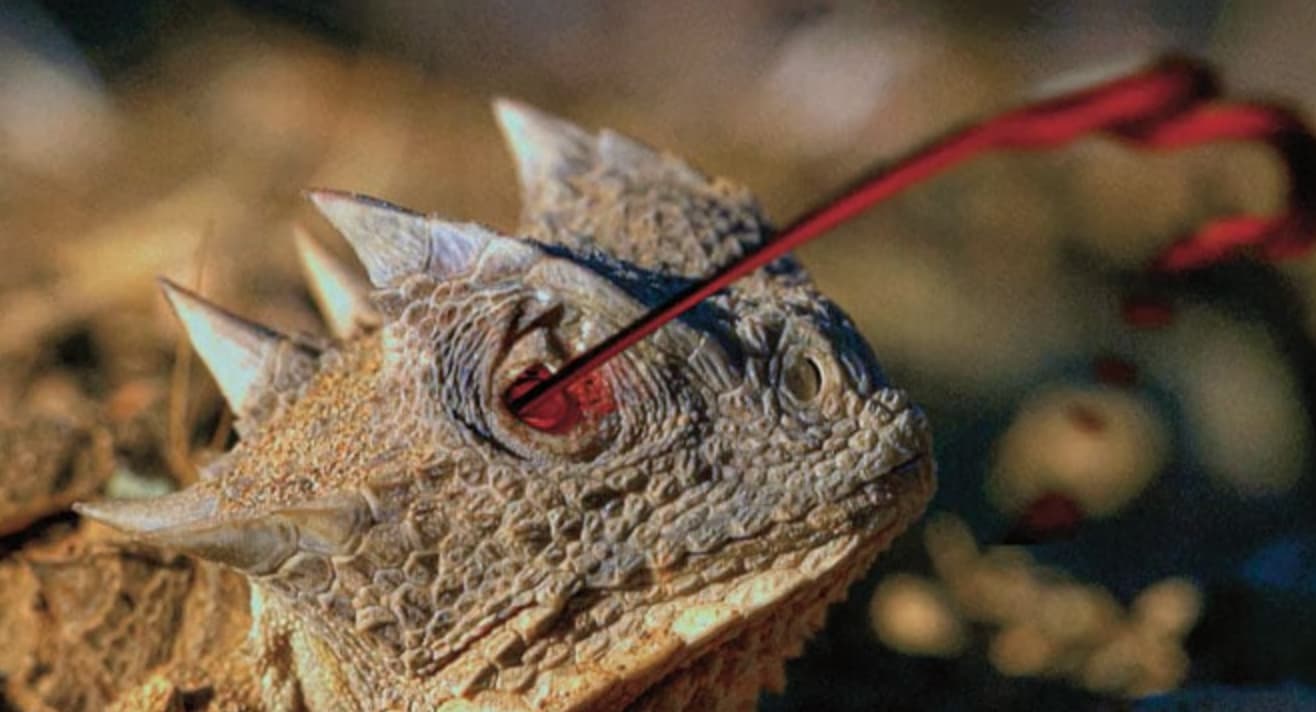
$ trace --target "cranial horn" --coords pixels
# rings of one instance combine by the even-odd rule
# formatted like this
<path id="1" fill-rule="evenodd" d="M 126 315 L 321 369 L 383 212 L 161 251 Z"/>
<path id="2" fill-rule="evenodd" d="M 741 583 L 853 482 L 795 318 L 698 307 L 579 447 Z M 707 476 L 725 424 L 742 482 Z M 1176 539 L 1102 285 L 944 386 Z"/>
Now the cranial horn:
<path id="1" fill-rule="evenodd" d="M 494 109 L 497 120 L 515 160 L 523 195 L 530 200 L 542 191 L 556 185 L 568 175 L 587 170 L 593 159 L 595 142 L 593 136 L 574 124 L 513 100 L 499 98 L 494 101 Z"/>
<path id="2" fill-rule="evenodd" d="M 632 166 L 656 163 L 662 161 L 662 156 L 646 146 L 628 137 L 608 129 L 604 129 L 600 133 L 598 141 L 598 148 L 600 156 L 605 162 L 618 167 Z"/>
<path id="3" fill-rule="evenodd" d="M 708 181 L 704 175 L 677 158 L 660 153 L 635 140 L 611 130 L 605 129 L 598 134 L 598 154 L 601 161 L 610 168 L 636 176 L 658 179 L 674 180 L 689 186 L 708 187 Z"/>
<path id="4" fill-rule="evenodd" d="M 374 521 L 372 512 L 366 499 L 358 494 L 342 494 L 319 499 L 273 513 L 267 518 L 271 521 L 282 523 L 296 531 L 298 549 L 325 555 L 343 554 L 351 550 Z"/>
<path id="5" fill-rule="evenodd" d="M 289 527 L 259 520 L 242 520 L 218 523 L 208 526 L 163 531 L 142 538 L 157 545 L 226 565 L 250 574 L 259 575 L 271 573 L 296 552 L 296 533 Z"/>
<path id="6" fill-rule="evenodd" d="M 256 575 L 271 572 L 296 551 L 297 536 L 290 526 L 271 525 L 261 521 L 224 521 L 216 517 L 216 500 L 194 488 L 154 498 L 134 500 L 117 500 L 75 504 L 74 508 L 78 513 L 118 529 L 142 541 L 221 563 Z"/>
<path id="7" fill-rule="evenodd" d="M 374 198 L 331 190 L 311 190 L 306 194 L 325 217 L 351 244 L 367 271 L 373 284 L 378 287 L 389 286 L 403 276 L 424 271 L 443 277 L 455 276 L 470 270 L 485 247 L 495 235 L 474 223 L 452 223 L 425 216 Z"/>
<path id="8" fill-rule="evenodd" d="M 264 575 L 272 572 L 295 553 L 302 550 L 327 555 L 346 553 L 372 523 L 368 505 L 360 496 L 340 496 L 270 513 L 247 517 L 219 515 L 217 498 L 202 485 L 160 497 L 136 500 L 116 500 L 75 504 L 74 508 L 79 514 L 102 522 L 143 541 L 227 565 L 253 575 Z"/>
<path id="9" fill-rule="evenodd" d="M 314 370 L 315 356 L 303 346 L 262 325 L 248 321 L 206 301 L 194 293 L 162 278 L 163 292 L 178 316 L 194 348 L 208 367 L 230 407 L 241 421 L 255 422 L 262 418 L 267 395 L 290 388 L 309 376 Z"/>
<path id="10" fill-rule="evenodd" d="M 380 315 L 369 300 L 370 284 L 339 260 L 300 226 L 295 226 L 294 238 L 303 269 L 312 293 L 334 336 L 340 339 L 348 339 L 380 324 Z"/>
<path id="11" fill-rule="evenodd" d="M 187 489 L 152 498 L 109 500 L 76 503 L 72 506 L 76 512 L 133 535 L 149 535 L 174 529 L 185 528 L 213 520 L 218 510 L 218 498 L 200 486 Z"/>
<path id="12" fill-rule="evenodd" d="M 495 114 L 516 162 L 523 194 L 527 203 L 532 203 L 545 191 L 560 185 L 566 177 L 587 171 L 596 162 L 626 173 L 652 176 L 656 173 L 700 186 L 707 186 L 707 178 L 678 159 L 660 153 L 637 141 L 609 129 L 602 129 L 596 136 L 572 123 L 518 102 L 503 98 L 494 101 Z"/>

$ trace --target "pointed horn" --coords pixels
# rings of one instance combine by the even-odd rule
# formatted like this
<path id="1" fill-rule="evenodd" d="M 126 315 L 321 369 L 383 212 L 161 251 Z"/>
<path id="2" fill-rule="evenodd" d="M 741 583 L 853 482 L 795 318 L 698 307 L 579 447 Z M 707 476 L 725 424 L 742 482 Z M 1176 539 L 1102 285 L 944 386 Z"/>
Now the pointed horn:
<path id="1" fill-rule="evenodd" d="M 162 290 L 181 322 L 193 346 L 214 377 L 229 406 L 240 419 L 256 419 L 267 394 L 287 388 L 310 375 L 314 368 L 314 357 L 306 349 L 268 328 L 241 318 L 206 301 L 196 294 L 165 279 L 160 279 Z"/>
<path id="2" fill-rule="evenodd" d="M 708 186 L 708 179 L 702 174 L 679 159 L 661 153 L 640 142 L 609 129 L 604 129 L 599 133 L 598 144 L 598 153 L 601 161 L 606 165 L 620 172 L 644 176 L 662 176 L 682 182 L 692 186 L 704 187 Z"/>
<path id="3" fill-rule="evenodd" d="M 259 520 L 222 522 L 200 527 L 167 530 L 140 537 L 151 543 L 229 566 L 253 575 L 264 575 L 274 571 L 297 551 L 295 531 L 289 527 L 273 525 Z"/>
<path id="4" fill-rule="evenodd" d="M 228 565 L 254 575 L 270 574 L 297 551 L 308 551 L 324 555 L 335 555 L 349 552 L 373 522 L 368 503 L 358 495 L 347 495 L 316 501 L 294 508 L 248 518 L 227 518 L 219 514 L 217 497 L 202 485 L 155 498 L 135 500 L 114 500 L 75 504 L 74 508 L 79 514 L 109 525 L 143 541 Z"/>
<path id="5" fill-rule="evenodd" d="M 370 284 L 337 258 L 300 226 L 294 226 L 294 239 L 303 270 L 312 293 L 334 336 L 346 340 L 380 324 L 380 315 L 369 300 Z"/>
<path id="6" fill-rule="evenodd" d="M 367 499 L 357 494 L 341 494 L 306 503 L 292 508 L 281 510 L 270 516 L 269 521 L 285 525 L 296 531 L 299 550 L 312 552 L 324 555 L 346 554 L 355 548 L 361 537 L 375 521 Z"/>
<path id="7" fill-rule="evenodd" d="M 650 148 L 630 138 L 609 129 L 605 129 L 600 132 L 598 142 L 600 155 L 604 162 L 619 167 L 629 167 L 649 165 L 660 163 L 663 159 L 661 155 Z"/>
<path id="8" fill-rule="evenodd" d="M 75 504 L 74 509 L 80 514 L 109 525 L 145 542 L 225 564 L 252 574 L 269 573 L 296 551 L 296 533 L 288 526 L 267 526 L 260 522 L 226 522 L 217 519 L 217 498 L 199 488 L 194 487 L 160 497 L 135 500 L 116 500 Z"/>
<path id="9" fill-rule="evenodd" d="M 129 534 L 138 535 L 148 535 L 172 529 L 189 527 L 212 519 L 218 511 L 218 499 L 212 494 L 198 487 L 187 489 L 156 497 L 136 499 L 105 500 L 94 502 L 77 502 L 72 507 L 79 515 L 90 518 Z"/>
<path id="10" fill-rule="evenodd" d="M 586 169 L 591 161 L 594 150 L 594 138 L 580 127 L 522 103 L 500 97 L 493 102 L 496 118 L 515 160 L 523 195 L 529 197 L 569 175 Z"/>
<path id="11" fill-rule="evenodd" d="M 379 288 L 389 286 L 404 276 L 424 271 L 446 277 L 464 273 L 470 269 L 492 235 L 478 225 L 452 223 L 430 218 L 377 199 L 338 191 L 312 190 L 306 194 L 325 217 L 349 242 L 366 268 L 372 283 Z"/>
<path id="12" fill-rule="evenodd" d="M 325 217 L 349 242 L 366 268 L 372 283 L 380 287 L 389 285 L 395 278 L 424 270 L 429 262 L 430 244 L 429 227 L 424 216 L 377 199 L 338 191 L 324 190 L 307 191 L 307 196 Z"/>

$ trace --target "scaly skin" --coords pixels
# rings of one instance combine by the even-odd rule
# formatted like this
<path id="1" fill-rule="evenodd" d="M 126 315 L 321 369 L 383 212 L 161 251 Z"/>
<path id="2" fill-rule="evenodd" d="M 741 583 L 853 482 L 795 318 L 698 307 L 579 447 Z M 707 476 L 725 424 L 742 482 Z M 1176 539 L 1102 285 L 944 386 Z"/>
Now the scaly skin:
<path id="1" fill-rule="evenodd" d="M 739 283 L 603 367 L 582 404 L 583 417 L 562 432 L 537 431 L 508 411 L 501 394 L 534 363 L 556 369 L 687 283 L 764 239 L 768 227 L 746 192 L 608 131 L 597 135 L 505 101 L 498 113 L 518 161 L 526 208 L 520 239 L 422 216 L 369 199 L 331 192 L 312 192 L 312 200 L 355 247 L 374 284 L 359 283 L 303 238 L 302 251 L 340 342 L 325 346 L 300 343 L 227 314 L 174 286 L 167 293 L 237 416 L 242 441 L 189 489 L 154 502 L 84 504 L 81 511 L 146 541 L 215 561 L 244 573 L 250 585 L 252 626 L 246 645 L 212 664 L 224 667 L 211 684 L 240 686 L 216 697 L 224 706 L 322 710 L 508 710 L 751 709 L 762 686 L 780 683 L 782 663 L 821 622 L 824 609 L 922 509 L 934 486 L 928 426 L 921 412 L 885 382 L 868 347 L 845 316 L 814 289 L 797 264 L 786 259 Z M 186 662 L 163 670 L 120 704 L 169 709 L 188 674 Z"/>

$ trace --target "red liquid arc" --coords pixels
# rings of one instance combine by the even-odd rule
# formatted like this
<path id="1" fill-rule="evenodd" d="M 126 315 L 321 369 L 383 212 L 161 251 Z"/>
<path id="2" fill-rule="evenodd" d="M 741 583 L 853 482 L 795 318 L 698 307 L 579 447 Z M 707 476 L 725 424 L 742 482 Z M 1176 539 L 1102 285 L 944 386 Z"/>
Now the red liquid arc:
<path id="1" fill-rule="evenodd" d="M 678 294 L 550 375 L 545 369 L 521 378 L 505 396 L 510 408 L 534 428 L 561 433 L 580 420 L 580 401 L 571 391 L 612 358 L 731 283 L 904 190 L 987 151 L 997 149 L 1028 150 L 1051 149 L 1099 131 L 1143 149 L 1176 149 L 1211 141 L 1252 140 L 1268 143 L 1279 151 L 1290 173 L 1289 210 L 1277 216 L 1231 216 L 1211 221 L 1195 233 L 1173 243 L 1150 265 L 1154 272 L 1171 273 L 1205 267 L 1229 258 L 1248 247 L 1264 260 L 1300 256 L 1311 247 L 1316 223 L 1316 140 L 1292 114 L 1279 107 L 1254 104 L 1211 104 L 1218 91 L 1211 73 L 1198 63 L 1169 59 L 1145 71 L 1088 89 L 1013 110 L 955 133 L 877 173 L 797 221 L 753 251 Z M 1125 313 L 1134 323 L 1164 320 L 1137 309 Z"/>

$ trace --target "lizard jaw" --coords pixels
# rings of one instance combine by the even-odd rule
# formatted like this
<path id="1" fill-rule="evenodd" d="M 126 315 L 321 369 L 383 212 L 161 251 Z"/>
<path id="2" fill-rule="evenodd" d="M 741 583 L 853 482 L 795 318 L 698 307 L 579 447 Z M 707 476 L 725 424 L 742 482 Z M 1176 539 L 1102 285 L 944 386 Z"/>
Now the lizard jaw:
<path id="1" fill-rule="evenodd" d="M 762 678 L 746 682 L 747 694 L 754 695 L 762 684 L 780 678 L 782 663 L 802 651 L 803 642 L 823 625 L 828 605 L 844 598 L 851 584 L 865 573 L 875 557 L 920 516 L 935 487 L 935 461 L 924 452 L 853 493 L 851 500 L 867 514 L 869 526 L 834 538 L 811 551 L 786 553 L 767 571 L 750 573 L 656 605 L 643 612 L 645 635 L 612 635 L 615 642 L 600 659 L 580 666 L 545 672 L 527 697 L 535 709 L 568 710 L 624 710 L 640 699 L 661 708 L 663 695 L 693 687 L 723 685 L 716 675 L 704 680 L 700 662 L 710 656 L 737 652 L 759 660 L 753 674 Z M 687 676 L 693 678 L 689 685 L 667 684 Z M 615 626 L 620 631 L 626 627 L 625 619 Z M 767 646 L 752 653 L 752 645 Z"/>

